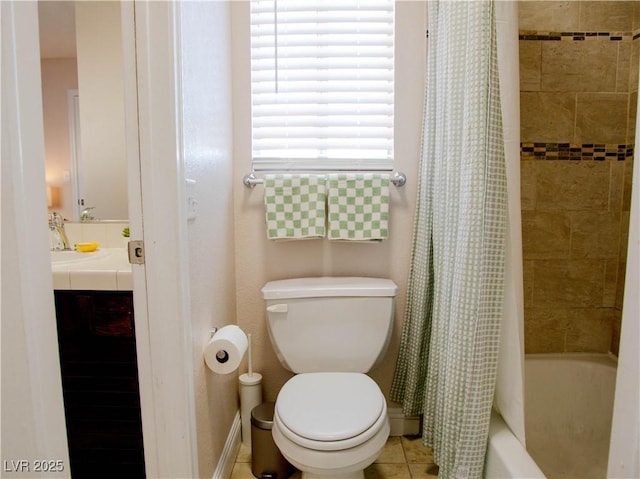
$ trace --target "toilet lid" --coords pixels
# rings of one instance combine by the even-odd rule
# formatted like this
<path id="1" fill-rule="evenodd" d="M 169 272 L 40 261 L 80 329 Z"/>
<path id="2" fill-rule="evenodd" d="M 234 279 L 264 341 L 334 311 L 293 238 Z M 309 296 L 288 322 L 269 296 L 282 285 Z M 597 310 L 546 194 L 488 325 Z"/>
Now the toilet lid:
<path id="1" fill-rule="evenodd" d="M 299 436 L 316 441 L 339 441 L 360 435 L 376 422 L 385 409 L 385 399 L 376 383 L 363 373 L 330 373 L 322 372 L 299 374 L 290 379 L 283 387 L 277 397 L 276 408 L 279 418 L 288 429 Z"/>

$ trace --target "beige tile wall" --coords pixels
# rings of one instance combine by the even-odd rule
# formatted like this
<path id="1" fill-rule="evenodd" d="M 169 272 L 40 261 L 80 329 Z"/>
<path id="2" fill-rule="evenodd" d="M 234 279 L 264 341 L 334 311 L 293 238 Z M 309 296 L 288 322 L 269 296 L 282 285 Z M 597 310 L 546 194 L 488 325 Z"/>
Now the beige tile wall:
<path id="1" fill-rule="evenodd" d="M 633 159 L 630 155 L 593 160 L 581 152 L 593 150 L 593 144 L 606 145 L 608 151 L 616 151 L 619 145 L 632 145 L 634 141 L 640 44 L 640 21 L 640 1 L 536 1 L 519 3 L 521 107 L 521 142 L 538 146 L 536 150 L 543 151 L 559 143 L 571 146 L 573 159 L 550 159 L 544 156 L 523 155 L 521 164 L 525 298 L 525 352 L 617 352 L 619 336 Z"/>

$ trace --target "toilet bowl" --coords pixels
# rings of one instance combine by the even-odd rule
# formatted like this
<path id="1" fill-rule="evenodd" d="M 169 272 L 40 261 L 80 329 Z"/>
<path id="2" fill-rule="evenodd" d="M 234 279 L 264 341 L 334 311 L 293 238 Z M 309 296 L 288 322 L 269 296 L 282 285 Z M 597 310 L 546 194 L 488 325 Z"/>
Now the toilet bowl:
<path id="1" fill-rule="evenodd" d="M 266 305 L 269 337 L 282 366 L 296 374 L 281 389 L 276 400 L 272 433 L 274 441 L 284 457 L 302 472 L 302 479 L 364 479 L 364 469 L 373 463 L 385 445 L 390 431 L 385 398 L 376 383 L 366 374 L 383 360 L 391 335 L 397 286 L 389 279 L 348 277 L 323 277 L 269 281 L 262 290 Z"/>
<path id="2" fill-rule="evenodd" d="M 279 393 L 275 408 L 272 434 L 274 441 L 285 458 L 301 471 L 303 479 L 329 478 L 338 479 L 364 479 L 363 470 L 377 458 L 389 437 L 389 424 L 385 399 L 375 382 L 365 374 L 345 372 L 300 373 L 287 382 Z"/>

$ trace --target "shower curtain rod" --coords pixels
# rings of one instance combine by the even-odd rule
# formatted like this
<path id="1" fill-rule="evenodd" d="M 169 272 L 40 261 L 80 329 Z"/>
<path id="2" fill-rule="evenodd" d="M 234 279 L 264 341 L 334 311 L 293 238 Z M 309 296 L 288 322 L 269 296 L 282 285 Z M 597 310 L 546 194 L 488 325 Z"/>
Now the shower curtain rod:
<path id="1" fill-rule="evenodd" d="M 243 180 L 243 184 L 247 187 L 254 188 L 256 185 L 264 183 L 264 179 L 256 177 L 254 171 L 244 176 Z M 395 171 L 389 180 L 397 187 L 403 187 L 406 183 L 406 176 L 403 172 Z M 372 171 L 370 170 L 351 170 L 354 171 Z M 305 171 L 303 170 L 296 170 L 299 171 Z"/>

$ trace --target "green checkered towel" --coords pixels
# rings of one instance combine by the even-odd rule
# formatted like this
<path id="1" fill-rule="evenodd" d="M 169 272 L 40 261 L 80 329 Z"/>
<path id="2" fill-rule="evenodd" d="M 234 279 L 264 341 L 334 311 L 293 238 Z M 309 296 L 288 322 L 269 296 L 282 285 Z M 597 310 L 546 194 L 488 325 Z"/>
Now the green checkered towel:
<path id="1" fill-rule="evenodd" d="M 297 239 L 325 237 L 325 213 L 326 181 L 324 176 L 316 175 L 276 174 L 278 175 L 265 175 L 264 184 L 264 199 L 266 218 L 267 235 L 269 239 Z"/>
<path id="2" fill-rule="evenodd" d="M 329 174 L 328 179 L 328 236 L 330 240 L 381 241 L 388 238 L 389 199 L 389 191 L 390 177 L 386 174 Z"/>

